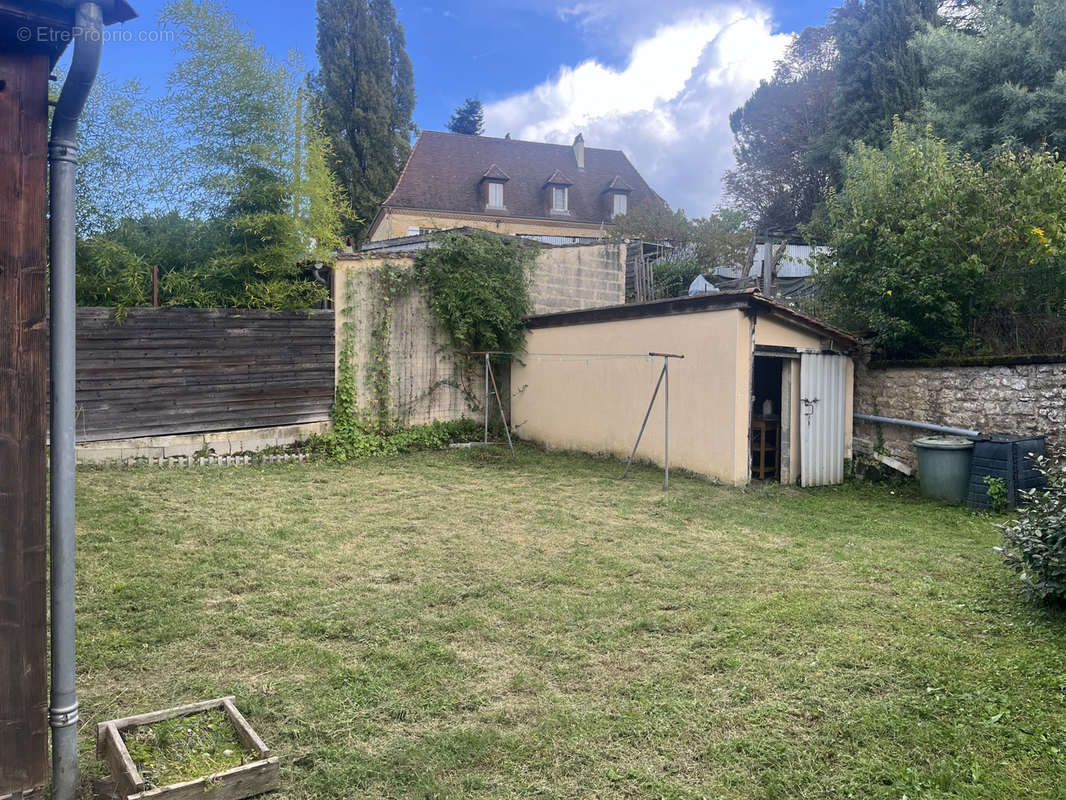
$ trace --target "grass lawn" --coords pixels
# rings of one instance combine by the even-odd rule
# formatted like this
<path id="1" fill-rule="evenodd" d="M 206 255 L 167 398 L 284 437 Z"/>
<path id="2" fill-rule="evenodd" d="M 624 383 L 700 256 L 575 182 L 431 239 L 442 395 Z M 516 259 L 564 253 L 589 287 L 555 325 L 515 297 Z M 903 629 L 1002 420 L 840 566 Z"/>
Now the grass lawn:
<path id="1" fill-rule="evenodd" d="M 642 467 L 622 483 L 620 463 L 522 450 L 517 461 L 495 462 L 478 450 L 428 453 L 349 465 L 78 471 L 78 664 L 83 721 L 82 772 L 99 774 L 90 745 L 92 722 L 231 693 L 282 762 L 282 798 L 1066 798 L 1066 618 L 1028 605 L 992 549 L 999 537 L 989 518 L 923 501 L 912 490 L 873 485 L 804 490 L 776 487 L 738 491 L 675 475 L 664 497 L 660 471 Z"/>

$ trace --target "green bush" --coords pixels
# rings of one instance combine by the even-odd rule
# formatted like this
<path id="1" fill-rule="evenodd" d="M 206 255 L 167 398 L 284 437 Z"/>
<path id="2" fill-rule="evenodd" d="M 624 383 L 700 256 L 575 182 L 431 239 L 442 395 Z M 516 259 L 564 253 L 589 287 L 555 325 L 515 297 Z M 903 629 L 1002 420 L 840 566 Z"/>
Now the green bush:
<path id="1" fill-rule="evenodd" d="M 1002 526 L 1006 546 L 996 549 L 1003 555 L 1005 562 L 1019 573 L 1023 586 L 1035 598 L 1043 601 L 1066 602 L 1066 461 L 1060 452 L 1056 461 L 1042 456 L 1036 458 L 1038 468 L 1046 480 L 1046 488 L 1027 491 L 1015 520 Z"/>
<path id="2" fill-rule="evenodd" d="M 468 419 L 462 419 L 457 421 L 436 421 L 427 425 L 410 427 L 387 432 L 366 431 L 356 427 L 346 428 L 343 432 L 335 431 L 322 435 L 312 435 L 302 444 L 301 449 L 318 458 L 333 461 L 346 461 L 377 456 L 391 456 L 419 450 L 442 449 L 453 443 L 479 439 L 483 433 L 479 422 Z"/>
<path id="3" fill-rule="evenodd" d="M 662 260 L 655 263 L 653 267 L 655 297 L 660 298 L 667 298 L 685 295 L 691 283 L 702 271 L 700 264 L 696 259 L 680 259 L 676 260 Z"/>
<path id="4" fill-rule="evenodd" d="M 882 151 L 859 144 L 846 162 L 843 188 L 828 194 L 824 216 L 807 228 L 808 235 L 828 246 L 815 254 L 818 288 L 833 323 L 868 336 L 887 358 L 975 352 L 1043 352 L 1048 336 L 1038 328 L 1030 332 L 1023 321 L 1030 317 L 1048 321 L 1049 331 L 1059 330 L 1066 315 L 1066 164 L 1047 151 L 1002 151 L 980 163 L 925 130 L 897 122 L 887 147 Z"/>

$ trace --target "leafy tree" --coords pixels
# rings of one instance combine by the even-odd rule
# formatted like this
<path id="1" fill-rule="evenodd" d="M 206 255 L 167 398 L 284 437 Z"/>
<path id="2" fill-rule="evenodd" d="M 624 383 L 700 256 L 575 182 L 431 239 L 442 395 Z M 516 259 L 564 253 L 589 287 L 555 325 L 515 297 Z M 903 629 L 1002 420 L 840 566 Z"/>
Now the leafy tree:
<path id="1" fill-rule="evenodd" d="M 242 188 L 230 202 L 223 217 L 227 231 L 227 246 L 212 260 L 210 281 L 226 305 L 232 305 L 236 295 L 244 292 L 257 298 L 280 297 L 283 290 L 277 283 L 295 286 L 300 283 L 301 268 L 297 263 L 302 251 L 296 222 L 288 206 L 288 188 L 281 177 L 262 167 L 251 167 L 241 175 Z M 291 306 L 288 301 L 283 301 L 281 307 Z"/>
<path id="2" fill-rule="evenodd" d="M 784 235 L 793 235 L 799 226 L 809 222 L 829 183 L 828 157 L 826 139 L 836 77 L 836 52 L 829 29 L 823 27 L 806 29 L 793 40 L 769 81 L 763 81 L 746 103 L 730 114 L 730 125 L 735 138 L 734 151 L 737 167 L 725 174 L 726 194 L 754 220 L 759 230 Z"/>
<path id="3" fill-rule="evenodd" d="M 324 291 L 309 278 L 307 264 L 331 262 L 350 211 L 330 166 L 332 151 L 314 113 L 304 109 L 300 92 L 303 80 L 297 60 L 282 65 L 272 59 L 219 3 L 177 0 L 164 9 L 162 18 L 181 29 L 180 61 L 171 78 L 171 93 L 159 104 L 149 103 L 145 113 L 136 111 L 145 96 L 135 84 L 120 91 L 107 82 L 91 96 L 86 114 L 99 125 L 85 125 L 87 173 L 94 182 L 81 209 L 90 237 L 79 243 L 79 302 L 124 307 L 144 304 L 150 298 L 151 266 L 160 267 L 160 302 L 165 305 L 289 308 L 318 304 Z M 167 183 L 165 175 L 181 176 L 182 184 Z"/>
<path id="4" fill-rule="evenodd" d="M 141 83 L 132 80 L 120 86 L 103 73 L 95 80 L 78 129 L 79 165 L 75 198 L 78 231 L 83 235 L 99 233 L 112 227 L 121 219 L 142 215 L 146 209 L 170 206 L 174 202 L 172 153 L 174 145 L 174 133 L 162 100 L 152 97 Z"/>
<path id="5" fill-rule="evenodd" d="M 349 223 L 353 221 L 354 215 L 331 167 L 333 153 L 330 140 L 318 125 L 316 119 L 311 119 L 305 130 L 305 144 L 303 150 L 303 163 L 297 193 L 299 229 L 304 249 L 310 260 L 323 263 L 333 263 L 337 251 L 343 245 L 342 232 Z"/>
<path id="6" fill-rule="evenodd" d="M 969 14 L 952 18 L 954 22 L 920 36 L 918 45 L 929 66 L 928 113 L 937 133 L 952 141 L 959 141 L 969 153 L 982 157 L 992 152 L 1004 141 L 1035 148 L 1045 145 L 1061 150 L 1066 147 L 1066 67 L 1062 55 L 1066 50 L 1066 6 L 1059 0 L 1012 0 L 1008 2 L 982 0 L 965 4 Z"/>
<path id="7" fill-rule="evenodd" d="M 159 300 L 162 305 L 203 306 L 220 305 L 212 293 L 204 288 L 204 277 L 208 271 L 206 265 L 214 258 L 225 238 L 224 227 L 217 221 L 192 219 L 173 212 L 123 219 L 110 229 L 77 242 L 77 302 L 81 305 L 124 308 L 151 304 L 152 266 L 158 267 L 160 278 Z"/>
<path id="8" fill-rule="evenodd" d="M 250 169 L 263 169 L 285 176 L 291 171 L 296 121 L 289 68 L 270 57 L 249 31 L 242 30 L 233 14 L 217 0 L 174 0 L 161 11 L 160 21 L 177 29 L 177 48 L 180 59 L 170 75 L 170 93 L 166 101 L 179 139 L 172 168 L 185 179 L 181 189 L 193 212 L 217 213 L 226 207 L 241 189 L 241 181 Z"/>
<path id="9" fill-rule="evenodd" d="M 453 133 L 473 135 L 482 135 L 484 126 L 484 115 L 482 103 L 479 99 L 467 98 L 464 103 L 455 110 L 447 124 L 447 129 Z"/>
<path id="10" fill-rule="evenodd" d="M 916 356 L 967 350 L 1012 349 L 1031 352 L 1046 347 L 1044 340 L 1025 338 L 1024 319 L 1036 316 L 1066 324 L 1066 166 L 1045 151 L 999 152 L 985 167 L 925 130 L 897 122 L 887 147 L 883 151 L 860 144 L 844 164 L 845 179 L 841 192 L 830 191 L 823 228 L 811 232 L 828 245 L 828 251 L 816 255 L 819 287 L 836 323 L 867 334 L 886 354 Z"/>
<path id="11" fill-rule="evenodd" d="M 415 129 L 411 119 L 415 101 L 413 71 L 405 47 L 404 32 L 390 0 L 317 0 L 318 21 L 316 50 L 320 68 L 311 81 L 324 132 L 328 136 L 333 152 L 333 168 L 358 220 L 370 220 L 394 185 L 410 149 L 410 137 Z M 346 231 L 360 239 L 365 232 L 365 222 L 350 222 Z"/>
<path id="12" fill-rule="evenodd" d="M 611 237 L 622 240 L 637 239 L 671 244 L 678 259 L 686 261 L 684 273 L 692 272 L 692 277 L 701 273 L 708 275 L 718 266 L 742 264 L 751 258 L 750 250 L 754 232 L 749 219 L 742 211 L 731 209 L 720 209 L 704 218 L 689 219 L 683 210 L 672 210 L 663 203 L 637 205 L 627 213 L 616 218 Z"/>
<path id="13" fill-rule="evenodd" d="M 838 54 L 833 108 L 830 117 L 830 133 L 838 164 L 852 142 L 858 140 L 875 147 L 887 143 L 895 116 L 903 118 L 920 107 L 926 75 L 920 56 L 913 44 L 914 38 L 937 20 L 937 0 L 847 0 L 831 13 L 830 29 Z"/>

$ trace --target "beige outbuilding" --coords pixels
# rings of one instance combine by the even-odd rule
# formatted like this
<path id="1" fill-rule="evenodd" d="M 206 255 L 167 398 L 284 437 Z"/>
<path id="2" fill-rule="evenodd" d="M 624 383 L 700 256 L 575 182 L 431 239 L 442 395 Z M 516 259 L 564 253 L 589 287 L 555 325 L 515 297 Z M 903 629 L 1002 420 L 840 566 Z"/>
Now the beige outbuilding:
<path id="1" fill-rule="evenodd" d="M 663 358 L 649 353 L 671 353 L 685 356 L 669 362 L 669 464 L 732 485 L 745 485 L 754 478 L 809 486 L 842 482 L 845 459 L 851 457 L 853 362 L 859 343 L 853 336 L 750 291 L 726 292 L 538 316 L 528 319 L 527 353 L 511 365 L 512 424 L 520 436 L 550 448 L 609 454 L 624 458 L 630 454 L 663 366 Z M 663 465 L 667 454 L 664 390 L 659 391 L 636 457 Z"/>

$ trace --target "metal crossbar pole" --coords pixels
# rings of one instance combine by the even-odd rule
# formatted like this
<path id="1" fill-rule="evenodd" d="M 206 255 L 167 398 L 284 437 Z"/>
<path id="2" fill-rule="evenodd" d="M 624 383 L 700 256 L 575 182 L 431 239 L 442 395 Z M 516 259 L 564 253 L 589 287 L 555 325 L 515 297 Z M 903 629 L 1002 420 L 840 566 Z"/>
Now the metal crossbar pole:
<path id="1" fill-rule="evenodd" d="M 494 375 L 494 370 L 489 366 L 489 372 L 492 382 L 493 390 L 496 396 L 506 436 L 512 456 L 516 454 L 509 431 L 509 425 L 502 403 L 502 401 Z"/>
<path id="2" fill-rule="evenodd" d="M 665 383 L 664 398 L 664 490 L 668 489 L 669 485 L 669 376 L 668 367 L 670 358 L 684 358 L 684 354 L 678 354 L 658 352 L 651 352 L 647 355 L 654 357 L 662 357 L 664 360 L 662 369 L 635 443 L 626 465 L 622 478 L 627 476 L 644 432 L 660 387 Z"/>
<path id="3" fill-rule="evenodd" d="M 668 370 L 669 358 L 664 357 L 663 371 L 664 381 L 664 399 L 665 403 L 664 410 L 664 491 L 668 490 L 669 484 L 669 374 Z"/>
<path id="4" fill-rule="evenodd" d="M 484 408 L 484 443 L 488 444 L 489 412 L 489 352 L 484 352 L 484 400 L 483 404 Z"/>
<path id="5" fill-rule="evenodd" d="M 622 477 L 626 477 L 631 467 L 632 462 L 642 437 L 660 387 L 666 372 L 666 366 L 665 362 L 663 368 L 660 372 L 659 378 L 657 382 L 639 432 Z"/>

